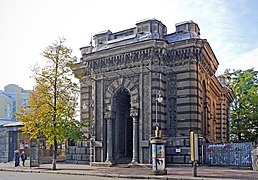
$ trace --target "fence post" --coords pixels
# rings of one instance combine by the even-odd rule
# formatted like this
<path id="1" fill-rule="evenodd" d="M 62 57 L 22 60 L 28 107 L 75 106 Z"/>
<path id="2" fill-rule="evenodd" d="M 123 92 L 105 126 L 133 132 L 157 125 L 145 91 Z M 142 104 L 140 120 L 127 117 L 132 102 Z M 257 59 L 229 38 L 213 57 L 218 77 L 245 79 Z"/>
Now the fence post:
<path id="1" fill-rule="evenodd" d="M 252 146 L 252 168 L 254 171 L 258 171 L 258 166 L 257 168 L 258 164 L 257 159 L 257 155 L 258 151 L 257 153 L 257 147 L 256 143 L 253 143 Z"/>

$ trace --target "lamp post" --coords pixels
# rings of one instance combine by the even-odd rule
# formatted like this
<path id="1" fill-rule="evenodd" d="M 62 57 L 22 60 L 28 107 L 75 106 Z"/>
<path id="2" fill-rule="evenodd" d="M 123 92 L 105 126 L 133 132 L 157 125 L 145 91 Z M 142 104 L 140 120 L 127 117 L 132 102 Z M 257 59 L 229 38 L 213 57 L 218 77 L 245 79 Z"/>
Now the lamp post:
<path id="1" fill-rule="evenodd" d="M 161 92 L 160 91 L 156 94 L 155 105 L 156 110 L 155 113 L 155 120 L 156 120 L 155 124 L 156 128 L 155 133 L 156 135 L 156 131 L 159 131 L 159 126 L 158 119 L 157 115 L 158 103 L 162 103 L 163 99 L 162 95 L 161 97 Z"/>
<path id="2" fill-rule="evenodd" d="M 159 129 L 158 117 L 157 116 L 158 103 L 162 103 L 163 99 L 162 95 L 161 97 L 161 93 L 160 91 L 156 94 L 155 105 L 156 105 L 155 110 L 156 110 L 155 115 L 155 127 L 156 125 L 155 133 L 155 137 L 152 137 L 150 142 L 152 145 L 152 171 L 154 175 L 162 175 L 167 174 L 167 170 L 165 168 L 165 145 L 166 141 L 161 137 L 161 129 Z"/>

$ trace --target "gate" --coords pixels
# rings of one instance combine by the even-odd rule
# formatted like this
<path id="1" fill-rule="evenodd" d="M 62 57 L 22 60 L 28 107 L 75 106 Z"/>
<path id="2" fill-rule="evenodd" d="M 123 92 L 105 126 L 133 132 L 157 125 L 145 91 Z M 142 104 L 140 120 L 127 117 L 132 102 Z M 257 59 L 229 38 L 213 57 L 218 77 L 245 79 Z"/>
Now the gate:
<path id="1" fill-rule="evenodd" d="M 205 164 L 207 165 L 211 165 L 234 166 L 242 166 L 251 167 L 252 165 L 252 143 L 248 142 L 249 143 L 236 143 L 216 144 L 207 144 L 203 145 L 204 159 Z"/>

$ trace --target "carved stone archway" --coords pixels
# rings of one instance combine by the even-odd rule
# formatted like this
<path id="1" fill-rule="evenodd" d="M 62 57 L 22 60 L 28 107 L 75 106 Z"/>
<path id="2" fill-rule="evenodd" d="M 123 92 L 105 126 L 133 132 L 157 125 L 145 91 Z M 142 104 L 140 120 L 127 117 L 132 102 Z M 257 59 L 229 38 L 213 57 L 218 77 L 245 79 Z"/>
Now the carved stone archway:
<path id="1" fill-rule="evenodd" d="M 131 77 L 125 79 L 123 78 L 107 82 L 105 97 L 105 103 L 104 105 L 106 110 L 105 115 L 105 119 L 107 123 L 107 140 L 106 144 L 107 150 L 106 149 L 107 155 L 106 162 L 112 163 L 128 163 L 128 157 L 132 163 L 138 163 L 139 135 L 139 120 L 138 116 L 139 104 L 138 100 L 139 98 L 139 94 L 138 90 L 139 88 L 138 81 L 138 77 Z M 126 138 L 123 140 L 128 142 L 126 143 L 118 138 Z M 123 143 L 120 146 L 119 142 Z M 124 145 L 126 147 L 121 147 Z M 120 134 L 120 137 L 117 136 Z"/>
<path id="2" fill-rule="evenodd" d="M 132 119 L 130 116 L 130 95 L 127 89 L 120 87 L 114 94 L 112 98 L 111 109 L 112 132 L 112 139 L 113 159 L 115 163 L 128 163 L 132 160 L 132 156 L 133 148 L 132 150 L 133 134 L 133 124 Z"/>

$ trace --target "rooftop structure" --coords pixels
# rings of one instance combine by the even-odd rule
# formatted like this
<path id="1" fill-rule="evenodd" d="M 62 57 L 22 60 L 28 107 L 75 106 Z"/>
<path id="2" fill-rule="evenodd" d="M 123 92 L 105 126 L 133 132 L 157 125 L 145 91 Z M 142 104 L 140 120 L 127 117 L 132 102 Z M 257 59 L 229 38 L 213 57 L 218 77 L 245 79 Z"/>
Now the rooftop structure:
<path id="1" fill-rule="evenodd" d="M 128 29 L 113 33 L 109 29 L 98 33 L 93 36 L 93 40 L 95 41 L 94 48 L 92 45 L 80 48 L 82 56 L 92 52 L 94 52 L 119 46 L 130 44 L 141 41 L 150 40 L 156 40 L 160 39 L 168 41 L 170 43 L 187 39 L 197 38 L 198 40 L 200 37 L 200 30 L 197 24 L 192 21 L 186 21 L 176 24 L 176 32 L 167 35 L 167 28 L 161 21 L 154 19 L 146 19 L 136 23 L 136 27 Z"/>

